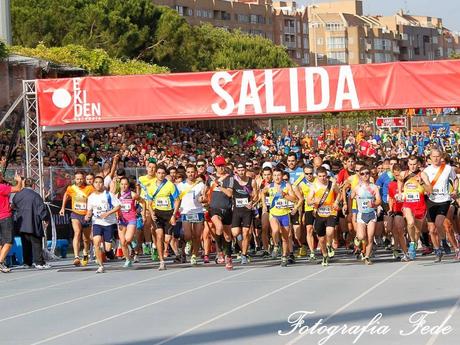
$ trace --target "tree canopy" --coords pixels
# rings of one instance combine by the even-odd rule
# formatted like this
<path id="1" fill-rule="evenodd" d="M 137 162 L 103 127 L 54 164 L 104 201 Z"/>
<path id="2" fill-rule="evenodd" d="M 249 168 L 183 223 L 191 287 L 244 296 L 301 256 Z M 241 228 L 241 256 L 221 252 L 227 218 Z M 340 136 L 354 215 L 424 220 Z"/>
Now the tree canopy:
<path id="1" fill-rule="evenodd" d="M 180 72 L 222 69 L 288 67 L 294 65 L 283 47 L 276 46 L 269 40 L 236 32 L 230 32 L 207 25 L 191 26 L 173 9 L 156 5 L 150 0 L 11 0 L 11 11 L 13 31 L 13 39 L 16 45 L 35 48 L 40 42 L 49 47 L 59 47 L 71 44 L 82 46 L 89 49 L 102 49 L 111 57 L 117 59 L 139 59 L 149 63 L 166 66 L 171 70 Z"/>
<path id="2" fill-rule="evenodd" d="M 0 60 L 4 59 L 8 55 L 8 51 L 6 46 L 4 42 L 0 41 Z"/>

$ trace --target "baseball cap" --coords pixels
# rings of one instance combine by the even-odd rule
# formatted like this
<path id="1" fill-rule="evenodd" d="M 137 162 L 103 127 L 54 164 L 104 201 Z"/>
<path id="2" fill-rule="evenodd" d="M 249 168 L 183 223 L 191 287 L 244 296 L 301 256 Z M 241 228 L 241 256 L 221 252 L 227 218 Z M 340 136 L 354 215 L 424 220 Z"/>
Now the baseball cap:
<path id="1" fill-rule="evenodd" d="M 222 156 L 217 156 L 214 160 L 214 165 L 217 166 L 225 166 L 226 164 L 225 158 Z"/>

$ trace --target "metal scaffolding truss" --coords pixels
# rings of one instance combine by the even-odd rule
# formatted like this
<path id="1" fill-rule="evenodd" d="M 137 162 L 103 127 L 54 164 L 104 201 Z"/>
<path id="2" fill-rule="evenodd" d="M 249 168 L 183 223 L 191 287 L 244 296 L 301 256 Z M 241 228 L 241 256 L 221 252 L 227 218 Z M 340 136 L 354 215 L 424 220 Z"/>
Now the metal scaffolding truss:
<path id="1" fill-rule="evenodd" d="M 23 83 L 25 126 L 25 138 L 26 160 L 26 176 L 33 179 L 41 196 L 44 197 L 44 187 L 42 149 L 42 129 L 39 124 L 38 113 L 38 108 L 36 90 L 36 80 L 25 80 Z"/>

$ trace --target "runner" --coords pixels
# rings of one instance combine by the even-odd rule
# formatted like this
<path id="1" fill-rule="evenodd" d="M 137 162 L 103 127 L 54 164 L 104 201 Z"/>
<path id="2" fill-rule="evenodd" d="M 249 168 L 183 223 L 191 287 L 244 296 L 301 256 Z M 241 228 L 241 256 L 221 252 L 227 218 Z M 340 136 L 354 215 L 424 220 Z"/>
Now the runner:
<path id="1" fill-rule="evenodd" d="M 322 266 L 328 266 L 330 250 L 327 246 L 327 243 L 332 241 L 336 224 L 337 211 L 339 207 L 340 195 L 337 184 L 329 178 L 327 170 L 323 167 L 319 167 L 316 171 L 317 176 L 316 180 L 312 183 L 307 201 L 310 206 L 314 207 L 316 214 L 314 224 L 314 229 L 318 238 L 321 251 L 323 257 L 322 262 Z"/>
<path id="2" fill-rule="evenodd" d="M 226 270 L 233 270 L 233 263 L 231 255 L 232 251 L 232 234 L 231 230 L 232 220 L 232 201 L 234 178 L 229 175 L 226 171 L 226 159 L 222 156 L 217 156 L 214 161 L 216 172 L 215 176 L 211 176 L 207 183 L 205 191 L 206 199 L 209 205 L 209 213 L 212 223 L 215 227 L 216 231 L 216 240 L 218 252 L 216 258 L 216 263 L 220 264 L 225 262 Z M 225 252 L 225 261 L 223 256 Z"/>
<path id="3" fill-rule="evenodd" d="M 302 208 L 304 200 L 302 193 L 299 188 L 299 185 L 304 178 L 303 169 L 298 164 L 297 157 L 295 153 L 292 152 L 287 155 L 287 164 L 288 168 L 284 171 L 289 174 L 289 181 L 297 198 L 296 202 L 289 202 L 288 204 L 291 209 L 290 218 L 290 222 L 296 243 L 299 248 L 298 255 L 300 257 L 304 257 L 307 255 L 307 251 L 305 243 L 305 234 L 302 230 Z M 294 263 L 294 255 L 290 255 L 290 263 Z M 292 254 L 292 249 L 290 244 L 290 250 Z"/>
<path id="4" fill-rule="evenodd" d="M 425 172 L 420 171 L 420 162 L 417 156 L 410 156 L 408 160 L 408 170 L 401 174 L 403 178 L 399 183 L 399 190 L 403 196 L 403 206 L 402 211 L 407 224 L 407 230 L 409 235 L 410 241 L 408 253 L 411 260 L 415 260 L 416 256 L 416 251 L 421 231 L 426 214 L 426 210 L 425 193 L 430 194 L 432 190 L 428 177 Z"/>
<path id="5" fill-rule="evenodd" d="M 74 184 L 68 187 L 67 188 L 63 198 L 61 210 L 59 211 L 60 216 L 64 216 L 65 212 L 65 207 L 69 198 L 71 199 L 71 220 L 72 228 L 74 233 L 72 242 L 73 246 L 74 256 L 73 264 L 76 266 L 87 266 L 89 259 L 89 254 L 91 238 L 91 223 L 85 221 L 85 216 L 87 212 L 87 199 L 94 190 L 93 185 L 85 185 L 85 175 L 81 172 L 76 172 L 74 176 Z M 79 256 L 80 250 L 80 241 L 83 236 L 83 258 L 81 261 Z"/>
<path id="6" fill-rule="evenodd" d="M 262 257 L 266 257 L 270 256 L 269 241 L 270 224 L 269 217 L 269 210 L 270 204 L 268 196 L 263 196 L 260 194 L 259 201 L 259 213 L 261 224 L 261 237 L 263 249 Z M 268 186 L 272 183 L 272 171 L 271 164 L 263 166 L 262 173 L 262 178 L 258 187 L 260 193 Z M 279 237 L 274 239 L 272 235 L 274 243 L 279 243 Z M 263 204 L 267 205 L 267 208 L 264 212 Z"/>
<path id="7" fill-rule="evenodd" d="M 370 182 L 370 170 L 367 166 L 363 166 L 359 171 L 360 180 L 360 184 L 353 189 L 351 195 L 351 199 L 356 201 L 358 212 L 356 216 L 357 222 L 357 240 L 355 244 L 360 248 L 363 242 L 365 247 L 365 252 L 363 256 L 364 263 L 368 265 L 372 264 L 370 257 L 372 250 L 374 240 L 374 236 L 377 217 L 376 207 L 381 204 L 381 197 L 377 186 Z"/>
<path id="8" fill-rule="evenodd" d="M 121 208 L 120 200 L 113 194 L 104 190 L 104 179 L 100 176 L 96 176 L 94 182 L 94 192 L 87 198 L 87 212 L 84 218 L 87 224 L 92 218 L 93 228 L 93 243 L 98 266 L 97 273 L 104 273 L 105 269 L 103 263 L 103 257 L 102 248 L 107 248 L 106 244 L 111 243 L 113 239 L 113 235 L 117 228 L 117 219 L 116 214 Z"/>
<path id="9" fill-rule="evenodd" d="M 257 194 L 258 195 L 256 181 L 252 178 L 246 176 L 246 169 L 245 164 L 239 163 L 236 168 L 236 174 L 234 178 L 232 198 L 233 202 L 232 228 L 231 230 L 233 238 L 239 239 L 242 232 L 241 251 L 241 264 L 248 264 L 249 260 L 248 255 L 248 251 L 251 238 L 250 228 L 253 223 L 254 215 L 253 207 L 257 204 L 258 199 Z"/>
<path id="10" fill-rule="evenodd" d="M 270 216 L 269 218 L 273 234 L 273 238 L 275 238 L 281 234 L 282 244 L 282 251 L 281 266 L 285 267 L 288 265 L 289 245 L 290 219 L 290 209 L 288 205 L 288 201 L 295 202 L 297 198 L 289 182 L 283 181 L 283 170 L 276 167 L 273 171 L 273 181 L 270 185 L 266 186 L 262 193 L 263 198 L 268 195 L 269 199 L 269 212 L 267 204 L 263 203 L 263 213 L 268 211 Z M 277 252 L 278 248 L 278 243 L 274 242 L 274 252 Z"/>
<path id="11" fill-rule="evenodd" d="M 143 224 L 143 231 L 138 232 L 138 245 L 137 252 L 140 248 L 142 243 L 143 255 L 151 255 L 152 261 L 158 261 L 158 251 L 156 247 L 154 225 L 150 212 L 148 208 L 148 204 L 151 200 L 151 195 L 153 195 L 155 188 L 155 176 L 157 164 L 152 160 L 147 161 L 147 174 L 139 177 L 136 192 L 140 196 L 142 210 L 141 212 Z"/>
<path id="12" fill-rule="evenodd" d="M 401 166 L 398 163 L 392 166 L 392 174 L 395 180 L 390 182 L 388 186 L 388 205 L 389 209 L 387 213 L 388 217 L 392 217 L 392 232 L 395 243 L 395 246 L 393 250 L 393 258 L 396 260 L 405 262 L 409 261 L 409 256 L 407 250 L 407 245 L 405 235 L 405 226 L 403 214 L 404 196 L 399 190 L 398 185 L 404 181 L 404 177 Z M 402 256 L 399 255 L 398 246 L 403 252 Z"/>
<path id="13" fill-rule="evenodd" d="M 164 261 L 165 247 L 165 243 L 169 243 L 168 239 L 171 239 L 173 227 L 176 223 L 176 219 L 174 211 L 179 209 L 179 195 L 176 186 L 166 178 L 167 170 L 165 166 L 159 165 L 156 169 L 156 177 L 151 190 L 153 193 L 149 195 L 148 209 L 155 228 L 155 241 L 160 261 L 159 270 L 166 270 L 166 266 Z"/>
<path id="14" fill-rule="evenodd" d="M 316 261 L 314 241 L 314 219 L 315 221 L 314 212 L 314 208 L 306 201 L 309 195 L 314 182 L 313 170 L 313 166 L 304 166 L 303 172 L 305 177 L 299 185 L 302 192 L 305 200 L 304 209 L 304 216 L 303 223 L 306 228 L 306 237 L 308 246 L 310 250 L 310 254 L 309 259 L 312 263 Z"/>
<path id="15" fill-rule="evenodd" d="M 431 164 L 424 171 L 428 177 L 429 182 L 432 188 L 427 201 L 427 218 L 429 234 L 433 245 L 436 258 L 434 262 L 440 262 L 442 259 L 443 253 L 440 247 L 440 233 L 447 232 L 449 230 L 444 221 L 450 208 L 451 201 L 457 197 L 458 180 L 454 170 L 450 165 L 445 164 L 441 164 L 442 153 L 439 149 L 435 148 L 431 150 L 430 158 Z M 453 193 L 449 193 L 449 179 L 453 180 Z"/>
<path id="16" fill-rule="evenodd" d="M 127 268 L 132 266 L 131 256 L 129 252 L 129 248 L 133 240 L 136 233 L 137 217 L 136 206 L 136 202 L 140 197 L 134 192 L 133 192 L 127 177 L 121 177 L 119 180 L 120 191 L 117 196 L 121 204 L 121 207 L 119 215 L 119 225 L 118 234 L 122 249 L 125 262 L 123 267 Z"/>
<path id="17" fill-rule="evenodd" d="M 200 248 L 200 243 L 204 225 L 204 209 L 202 203 L 205 199 L 203 193 L 205 188 L 205 184 L 201 180 L 197 178 L 197 169 L 195 165 L 189 164 L 186 168 L 186 173 L 187 179 L 177 185 L 179 196 L 178 211 L 180 211 L 184 234 L 183 239 L 185 241 L 192 241 L 191 251 L 192 253 L 190 261 L 192 265 L 197 265 L 198 252 Z M 204 258 L 207 262 L 210 258 Z"/>

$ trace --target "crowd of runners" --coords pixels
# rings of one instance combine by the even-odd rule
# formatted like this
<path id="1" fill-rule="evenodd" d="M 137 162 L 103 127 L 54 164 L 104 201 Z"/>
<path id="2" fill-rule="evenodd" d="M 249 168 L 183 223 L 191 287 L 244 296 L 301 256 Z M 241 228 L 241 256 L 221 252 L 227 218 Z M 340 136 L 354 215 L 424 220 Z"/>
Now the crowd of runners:
<path id="1" fill-rule="evenodd" d="M 87 266 L 93 249 L 98 272 L 104 272 L 104 261 L 114 259 L 117 248 L 124 258 L 123 267 L 127 268 L 138 262 L 140 255 L 149 255 L 153 261 L 159 261 L 159 270 L 166 270 L 165 260 L 169 258 L 179 263 L 208 264 L 212 260 L 231 271 L 236 257 L 241 265 L 247 264 L 256 256 L 268 259 L 280 259 L 283 267 L 294 263 L 301 257 L 312 263 L 333 264 L 336 250 L 342 246 L 360 262 L 371 266 L 376 255 L 376 245 L 392 251 L 394 260 L 406 262 L 422 255 L 434 255 L 435 262 L 440 262 L 444 255 L 453 253 L 455 261 L 460 259 L 459 243 L 460 223 L 458 200 L 460 193 L 457 175 L 460 171 L 441 148 L 432 145 L 426 158 L 419 156 L 376 158 L 371 156 L 357 157 L 351 153 L 344 154 L 341 158 L 332 160 L 317 152 L 308 158 L 298 152 L 289 152 L 281 161 L 249 159 L 241 155 L 230 158 L 217 153 L 210 158 L 182 159 L 167 165 L 151 159 L 146 161 L 147 174 L 138 178 L 127 176 L 125 168 L 118 168 L 112 175 L 77 172 L 72 185 L 66 189 L 60 213 L 64 215 L 69 199 L 73 232 L 74 266 Z"/>

